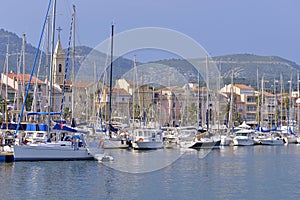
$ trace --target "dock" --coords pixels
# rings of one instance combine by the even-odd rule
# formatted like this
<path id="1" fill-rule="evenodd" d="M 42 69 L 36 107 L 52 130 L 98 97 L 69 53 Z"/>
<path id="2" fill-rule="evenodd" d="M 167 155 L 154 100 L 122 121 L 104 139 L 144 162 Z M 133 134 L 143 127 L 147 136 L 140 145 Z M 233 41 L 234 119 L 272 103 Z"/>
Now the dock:
<path id="1" fill-rule="evenodd" d="M 14 153 L 12 152 L 8 152 L 0 151 L 0 162 L 14 162 Z"/>

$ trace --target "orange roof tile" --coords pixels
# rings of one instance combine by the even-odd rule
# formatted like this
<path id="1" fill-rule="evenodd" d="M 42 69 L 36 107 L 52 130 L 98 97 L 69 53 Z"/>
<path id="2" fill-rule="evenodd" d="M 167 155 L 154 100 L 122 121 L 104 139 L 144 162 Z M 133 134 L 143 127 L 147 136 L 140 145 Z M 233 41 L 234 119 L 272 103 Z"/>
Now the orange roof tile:
<path id="1" fill-rule="evenodd" d="M 271 97 L 275 97 L 275 95 L 271 93 L 265 91 L 262 93 L 266 96 Z"/>
<path id="2" fill-rule="evenodd" d="M 233 84 L 234 86 L 239 88 L 242 89 L 250 90 L 254 90 L 255 89 L 251 87 L 243 84 Z"/>
<path id="3" fill-rule="evenodd" d="M 23 82 L 25 79 L 25 83 L 28 83 L 30 79 L 30 74 L 19 74 L 10 73 L 6 74 L 9 78 L 14 79 L 16 81 Z M 46 83 L 34 77 L 32 77 L 31 82 L 33 85 L 37 80 L 37 84 L 46 84 Z"/>

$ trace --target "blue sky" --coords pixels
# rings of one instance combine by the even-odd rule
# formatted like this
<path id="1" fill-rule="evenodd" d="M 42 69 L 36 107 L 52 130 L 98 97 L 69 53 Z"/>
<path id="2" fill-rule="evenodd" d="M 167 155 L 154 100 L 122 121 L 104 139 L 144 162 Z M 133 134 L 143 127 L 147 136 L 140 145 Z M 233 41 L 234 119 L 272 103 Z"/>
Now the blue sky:
<path id="1" fill-rule="evenodd" d="M 57 17 L 57 25 L 63 28 L 61 35 L 64 48 L 67 48 L 69 30 L 72 7 L 75 3 L 77 10 L 77 20 L 76 29 L 77 39 L 76 44 L 94 47 L 109 36 L 112 20 L 115 24 L 115 32 L 118 33 L 129 29 L 152 26 L 172 29 L 184 33 L 198 42 L 213 56 L 237 53 L 250 53 L 260 55 L 276 55 L 296 62 L 300 65 L 300 14 L 299 10 L 300 6 L 300 1 L 294 0 L 184 0 L 154 0 L 150 1 L 142 0 L 108 0 L 104 1 L 100 0 L 58 0 Z M 20 36 L 25 32 L 27 35 L 27 41 L 36 46 L 38 41 L 47 7 L 48 0 L 11 0 L 7 1 L 1 0 L 0 13 L 0 27 L 16 33 Z"/>

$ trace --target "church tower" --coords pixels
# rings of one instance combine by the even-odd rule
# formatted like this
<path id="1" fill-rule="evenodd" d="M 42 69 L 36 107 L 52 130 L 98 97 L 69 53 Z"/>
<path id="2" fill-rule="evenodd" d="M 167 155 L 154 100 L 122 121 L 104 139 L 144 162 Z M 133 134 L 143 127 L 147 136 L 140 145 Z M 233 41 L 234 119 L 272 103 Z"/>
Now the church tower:
<path id="1" fill-rule="evenodd" d="M 58 37 L 58 39 L 53 56 L 53 84 L 63 85 L 64 81 L 65 67 L 65 55 L 63 50 L 61 46 L 60 37 Z"/>

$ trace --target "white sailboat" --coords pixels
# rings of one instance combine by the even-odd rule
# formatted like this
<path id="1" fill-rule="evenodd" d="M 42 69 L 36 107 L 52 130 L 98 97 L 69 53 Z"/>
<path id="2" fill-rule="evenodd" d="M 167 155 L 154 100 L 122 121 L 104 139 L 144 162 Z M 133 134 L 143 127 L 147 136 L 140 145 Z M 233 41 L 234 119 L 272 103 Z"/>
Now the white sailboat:
<path id="1" fill-rule="evenodd" d="M 64 124 L 56 124 L 60 127 L 58 129 L 52 128 L 56 133 L 56 141 L 48 142 L 33 142 L 30 144 L 24 145 L 22 142 L 22 138 L 20 138 L 20 144 L 14 146 L 14 157 L 15 161 L 33 161 L 40 160 L 38 161 L 51 160 L 90 160 L 95 158 L 89 152 L 84 139 L 82 135 L 79 130 L 68 127 Z M 53 56 L 55 51 L 62 51 L 59 39 L 54 52 L 54 31 L 55 27 L 56 5 L 56 0 L 54 0 L 53 5 L 52 38 L 52 54 L 49 77 L 50 77 L 50 86 L 49 103 L 48 112 L 42 113 L 48 115 L 47 137 L 49 141 L 51 132 L 50 130 L 51 120 L 50 115 L 51 117 L 50 109 L 52 106 L 52 66 L 54 61 Z M 20 121 L 21 121 L 31 81 L 35 65 L 36 59 L 35 59 L 26 92 L 19 119 L 18 126 L 16 130 L 16 134 L 18 132 Z M 68 133 L 73 133 L 69 135 L 70 141 L 65 140 L 61 141 L 61 135 L 63 131 Z M 48 7 L 42 32 L 41 37 L 42 39 L 45 25 L 51 5 L 51 1 L 50 0 Z M 37 58 L 39 54 L 40 45 L 40 41 L 36 53 Z M 74 21 L 74 15 L 73 13 L 72 24 Z M 62 67 L 62 62 L 58 64 Z"/>

